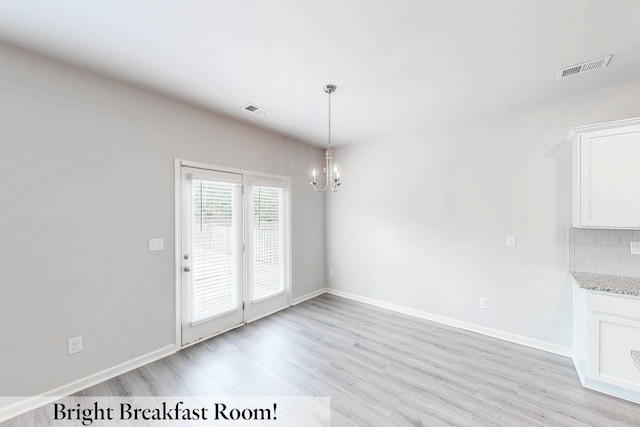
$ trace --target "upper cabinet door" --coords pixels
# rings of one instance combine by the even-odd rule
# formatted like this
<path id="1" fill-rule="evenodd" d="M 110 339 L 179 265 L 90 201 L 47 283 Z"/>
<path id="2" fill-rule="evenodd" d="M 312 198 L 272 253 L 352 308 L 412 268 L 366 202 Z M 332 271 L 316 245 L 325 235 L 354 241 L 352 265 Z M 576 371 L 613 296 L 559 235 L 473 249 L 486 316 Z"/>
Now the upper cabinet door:
<path id="1" fill-rule="evenodd" d="M 572 194 L 573 202 L 572 222 L 574 227 L 585 228 L 597 228 L 640 229 L 640 118 L 632 119 L 571 129 L 568 137 L 572 142 L 573 190 Z"/>

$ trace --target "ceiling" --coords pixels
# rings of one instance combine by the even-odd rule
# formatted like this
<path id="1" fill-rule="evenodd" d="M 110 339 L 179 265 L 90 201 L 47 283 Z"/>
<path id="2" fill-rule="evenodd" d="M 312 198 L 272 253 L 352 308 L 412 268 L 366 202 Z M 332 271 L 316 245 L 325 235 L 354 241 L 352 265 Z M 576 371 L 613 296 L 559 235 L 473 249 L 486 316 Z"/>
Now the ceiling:
<path id="1" fill-rule="evenodd" d="M 332 99 L 332 131 L 334 144 L 360 143 L 449 124 L 558 97 L 640 79 L 640 1 L 629 0 L 305 0 L 0 0 L 0 41 L 33 51 L 247 122 L 320 146 L 327 143 L 327 96 L 322 89 L 327 82 L 339 85 Z M 609 67 L 556 81 L 557 69 L 613 53 Z M 262 118 L 242 110 L 250 102 L 272 112 Z"/>

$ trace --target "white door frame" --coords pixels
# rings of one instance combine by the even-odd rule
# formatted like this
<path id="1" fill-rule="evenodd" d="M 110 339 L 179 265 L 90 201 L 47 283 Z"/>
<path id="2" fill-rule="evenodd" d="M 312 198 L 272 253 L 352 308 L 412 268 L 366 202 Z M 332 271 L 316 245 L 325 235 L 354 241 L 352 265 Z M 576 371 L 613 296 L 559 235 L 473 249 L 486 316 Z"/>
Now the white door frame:
<path id="1" fill-rule="evenodd" d="M 175 261 L 174 269 L 175 295 L 175 351 L 182 350 L 182 251 L 182 222 L 181 211 L 182 199 L 181 170 L 183 166 L 223 172 L 241 174 L 243 178 L 243 182 L 252 178 L 274 179 L 287 181 L 290 195 L 290 178 L 283 176 L 252 171 L 178 159 L 174 159 L 174 214 L 175 218 L 174 233 L 174 239 L 175 245 L 174 249 Z M 287 266 L 288 283 L 285 291 L 287 295 L 286 307 L 291 305 L 292 286 L 291 263 L 291 235 L 289 230 L 287 236 L 289 250 Z M 246 290 L 247 270 L 247 263 L 243 262 L 243 300 L 247 300 Z M 287 210 L 287 221 L 289 229 L 291 228 L 290 209 Z M 243 322 L 237 326 L 245 325 L 247 321 L 245 312 Z M 247 257 L 245 251 L 242 257 Z M 226 332 L 221 330 L 218 334 Z M 246 212 L 244 212 L 245 218 L 246 225 Z M 195 342 L 188 345 L 197 344 Z"/>

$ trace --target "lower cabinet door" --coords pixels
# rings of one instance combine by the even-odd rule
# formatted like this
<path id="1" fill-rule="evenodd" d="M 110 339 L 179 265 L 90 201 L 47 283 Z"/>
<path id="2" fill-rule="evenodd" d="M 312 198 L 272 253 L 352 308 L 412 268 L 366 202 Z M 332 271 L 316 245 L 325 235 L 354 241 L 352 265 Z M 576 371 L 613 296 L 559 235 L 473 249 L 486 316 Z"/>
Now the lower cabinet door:
<path id="1" fill-rule="evenodd" d="M 630 390 L 640 392 L 640 320 L 620 317 L 592 312 L 591 317 L 591 375 L 593 379 Z"/>

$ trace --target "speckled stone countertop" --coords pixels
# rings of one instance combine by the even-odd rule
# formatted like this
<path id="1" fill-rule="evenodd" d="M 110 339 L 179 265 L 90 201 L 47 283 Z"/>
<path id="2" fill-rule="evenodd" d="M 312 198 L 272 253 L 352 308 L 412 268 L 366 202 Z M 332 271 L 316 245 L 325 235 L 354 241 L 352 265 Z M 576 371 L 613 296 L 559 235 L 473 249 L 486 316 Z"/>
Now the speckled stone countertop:
<path id="1" fill-rule="evenodd" d="M 622 294 L 640 296 L 640 278 L 582 272 L 570 272 L 578 286 L 583 289 Z"/>

